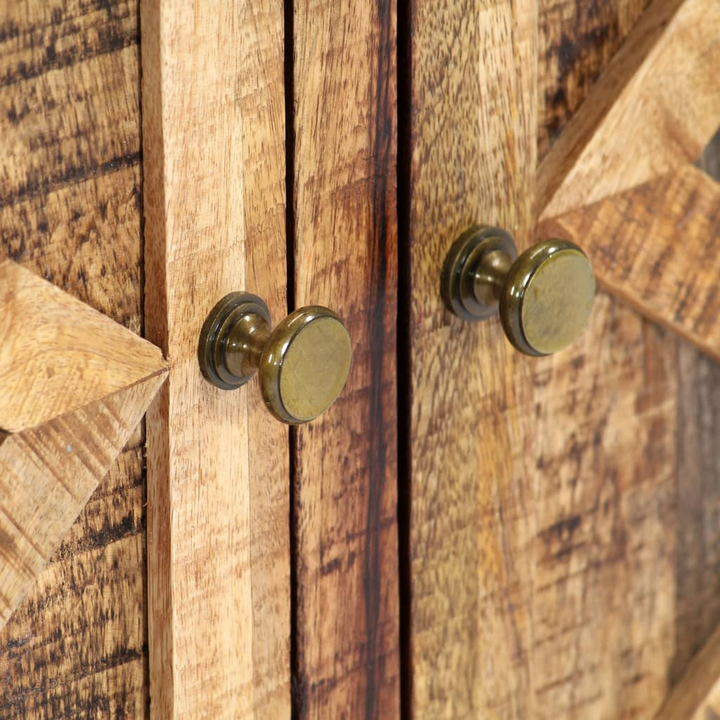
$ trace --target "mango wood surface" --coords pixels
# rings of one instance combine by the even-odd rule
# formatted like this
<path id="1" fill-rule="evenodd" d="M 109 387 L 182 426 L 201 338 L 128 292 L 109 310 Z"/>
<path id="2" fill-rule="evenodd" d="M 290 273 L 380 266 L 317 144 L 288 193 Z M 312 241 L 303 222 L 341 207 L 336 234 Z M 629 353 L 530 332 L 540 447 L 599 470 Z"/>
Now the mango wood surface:
<path id="1" fill-rule="evenodd" d="M 716 71 L 720 64 L 720 5 L 714 0 L 654 0 L 627 38 L 539 168 L 538 183 L 538 210 L 543 218 L 553 217 L 648 181 L 696 160 L 720 123 L 720 95 L 717 91 Z"/>
<path id="2" fill-rule="evenodd" d="M 148 525 L 149 623 L 151 716 L 157 718 L 281 718 L 290 716 L 289 459 L 287 429 L 270 416 L 263 404 L 256 380 L 233 393 L 215 388 L 202 378 L 197 358 L 198 335 L 206 315 L 226 293 L 245 289 L 265 298 L 276 320 L 286 313 L 284 111 L 283 88 L 283 3 L 279 0 L 231 0 L 211 10 L 201 0 L 143 0 L 141 8 L 142 29 L 146 308 L 148 336 L 163 347 L 170 365 L 170 378 L 148 415 Z"/>
<path id="3" fill-rule="evenodd" d="M 158 349 L 128 330 L 10 260 L 0 261 L 0 298 L 3 310 L 0 326 L 0 384 L 3 388 L 0 428 L 5 432 L 0 440 L 0 556 L 0 628 L 5 624 L 32 582 L 33 583 L 140 420 L 164 378 L 166 366 Z"/>
<path id="4" fill-rule="evenodd" d="M 294 133 L 295 304 L 325 303 L 346 322 L 354 353 L 348 383 L 335 405 L 314 423 L 297 428 L 294 446 L 295 618 L 295 705 L 298 718 L 380 718 L 398 716 L 400 683 L 397 519 L 397 441 L 395 339 L 397 288 L 396 136 L 396 3 L 359 0 L 332 5 L 315 0 L 294 3 L 293 33 Z"/>
<path id="5" fill-rule="evenodd" d="M 413 715 L 419 717 L 653 717 L 714 614 L 710 611 L 694 624 L 690 617 L 712 594 L 718 533 L 713 519 L 697 512 L 713 483 L 713 452 L 695 454 L 699 444 L 712 436 L 712 400 L 707 393 L 710 371 L 671 334 L 657 328 L 603 293 L 598 297 L 590 325 L 577 345 L 553 358 L 529 359 L 509 355 L 497 323 L 469 327 L 443 313 L 436 286 L 444 248 L 470 222 L 514 222 L 503 217 L 513 200 L 485 209 L 489 196 L 509 194 L 515 174 L 497 168 L 518 166 L 516 123 L 522 126 L 523 108 L 510 81 L 499 83 L 503 90 L 480 92 L 481 81 L 499 76 L 486 67 L 505 68 L 516 78 L 507 37 L 492 43 L 484 32 L 483 52 L 470 63 L 453 53 L 478 44 L 467 41 L 468 17 L 489 18 L 491 11 L 449 4 L 418 6 L 412 18 L 412 169 L 410 217 L 412 308 L 411 567 L 413 593 L 411 650 Z M 499 124 L 497 150 L 472 123 L 489 119 Z M 491 10 L 522 26 L 524 10 L 503 2 Z M 515 235 L 522 247 L 530 233 L 519 223 Z M 455 98 L 451 111 L 435 101 L 438 96 Z M 699 394 L 705 401 L 702 409 L 689 406 Z"/>
<path id="6" fill-rule="evenodd" d="M 159 349 L 127 329 L 13 262 L 0 260 L 0 299 L 2 306 L 0 325 L 0 384 L 4 390 L 0 409 L 0 427 L 7 432 L 16 432 L 45 423 L 58 415 L 68 413 L 143 380 L 165 368 Z"/>
<path id="7" fill-rule="evenodd" d="M 644 315 L 670 328 L 716 358 L 720 358 L 720 268 L 716 262 L 720 245 L 720 185 L 694 166 L 686 166 L 678 171 L 576 211 L 540 224 L 537 232 L 541 235 L 565 237 L 580 243 L 591 258 L 599 284 Z"/>
<path id="8" fill-rule="evenodd" d="M 532 705 L 530 595 L 533 568 L 527 542 L 535 534 L 534 518 L 523 509 L 534 506 L 534 477 L 521 474 L 514 465 L 519 448 L 524 448 L 531 418 L 517 408 L 527 407 L 531 397 L 529 365 L 503 341 L 499 322 L 467 325 L 445 313 L 437 288 L 444 256 L 454 239 L 471 224 L 481 222 L 508 227 L 521 247 L 527 246 L 531 230 L 537 141 L 537 8 L 533 0 L 487 4 L 478 0 L 439 3 L 423 0 L 415 4 L 411 19 L 411 79 L 410 234 L 411 456 L 410 527 L 412 715 L 418 718 L 456 718 L 482 716 L 530 717 Z"/>
<path id="9" fill-rule="evenodd" d="M 657 716 L 657 720 L 714 720 L 720 716 L 720 628 L 717 628 L 705 645 L 693 659 L 684 675 L 675 687 Z"/>
<path id="10" fill-rule="evenodd" d="M 107 4 L 75 0 L 21 0 L 5 3 L 0 24 L 0 130 L 4 160 L 0 169 L 0 251 L 138 334 L 142 331 L 140 183 L 138 28 L 136 3 L 117 0 Z M 98 717 L 110 715 L 143 718 L 147 702 L 146 659 L 144 431 L 138 428 L 21 604 L 0 633 L 0 714 L 3 718 Z"/>

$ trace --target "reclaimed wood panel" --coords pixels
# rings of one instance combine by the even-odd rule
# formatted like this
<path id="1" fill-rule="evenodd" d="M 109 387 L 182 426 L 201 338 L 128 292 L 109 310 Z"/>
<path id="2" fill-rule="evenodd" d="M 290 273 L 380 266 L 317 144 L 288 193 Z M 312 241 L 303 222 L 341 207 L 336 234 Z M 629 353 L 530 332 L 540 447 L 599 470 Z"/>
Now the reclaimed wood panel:
<path id="1" fill-rule="evenodd" d="M 694 166 L 686 166 L 680 170 L 643 185 L 541 224 L 538 231 L 542 235 L 566 237 L 580 243 L 591 258 L 596 276 L 600 285 L 645 316 L 668 327 L 717 359 L 720 358 L 720 325 L 717 320 L 720 309 L 720 270 L 715 262 L 720 246 L 720 185 Z"/>
<path id="2" fill-rule="evenodd" d="M 313 303 L 328 305 L 346 322 L 355 353 L 346 387 L 334 406 L 316 421 L 295 431 L 293 489 L 295 619 L 294 687 L 297 718 L 398 717 L 400 679 L 397 517 L 396 310 L 397 294 L 396 129 L 397 122 L 396 57 L 396 4 L 391 0 L 375 3 L 357 0 L 342 4 L 314 0 L 294 3 L 293 31 L 294 213 L 294 281 L 296 306 Z"/>
<path id="3" fill-rule="evenodd" d="M 717 91 L 716 69 L 720 64 L 720 7 L 715 0 L 655 0 L 643 15 L 567 127 L 541 164 L 538 173 L 538 210 L 542 218 L 553 217 L 646 182 L 696 160 L 720 124 L 720 95 Z"/>
<path id="4" fill-rule="evenodd" d="M 678 417 L 676 490 L 678 507 L 676 567 L 676 593 L 675 652 L 671 669 L 671 683 L 676 682 L 684 673 L 689 661 L 702 646 L 720 621 L 720 453 L 715 439 L 720 435 L 720 363 L 683 341 L 678 347 Z M 703 152 L 698 165 L 716 181 L 720 181 L 720 132 Z"/>
<path id="5" fill-rule="evenodd" d="M 436 287 L 444 253 L 459 232 L 474 221 L 505 224 L 523 247 L 533 233 L 531 151 L 518 151 L 518 137 L 527 137 L 527 147 L 536 147 L 535 125 L 525 121 L 529 92 L 518 93 L 518 79 L 532 71 L 532 61 L 522 59 L 523 28 L 532 28 L 532 11 L 510 4 L 418 4 L 412 16 L 410 246 L 412 388 L 410 547 L 412 593 L 411 696 L 413 717 L 536 717 L 541 718 L 652 717 L 664 701 L 676 647 L 677 448 L 678 394 L 677 339 L 601 293 L 588 328 L 577 343 L 556 357 L 528 359 L 508 350 L 497 321 L 471 326 L 451 318 L 442 308 Z M 482 52 L 465 61 L 461 49 L 481 46 L 469 17 L 483 23 Z M 519 182 L 520 158 L 530 167 Z M 454 98 L 447 106 L 435 101 L 438 96 Z M 524 222 L 512 216 L 527 206 Z"/>
<path id="6" fill-rule="evenodd" d="M 498 321 L 469 325 L 448 316 L 437 288 L 445 253 L 461 231 L 478 222 L 508 227 L 522 248 L 528 245 L 532 228 L 537 139 L 537 9 L 534 1 L 488 3 L 481 0 L 435 2 L 420 0 L 411 13 L 409 232 L 410 322 L 407 339 L 410 345 L 411 455 L 409 538 L 411 589 L 411 716 L 419 718 L 532 717 L 533 697 L 530 667 L 532 559 L 528 544 L 536 531 L 531 509 L 535 492 L 532 475 L 523 475 L 516 466 L 518 450 L 525 446 L 530 419 L 523 410 L 531 405 L 530 365 L 504 341 Z"/>
<path id="7" fill-rule="evenodd" d="M 159 350 L 133 333 L 10 260 L 0 261 L 0 295 L 4 312 L 0 327 L 0 383 L 4 391 L 0 422 L 0 629 L 4 625 L 26 592 L 34 582 L 141 419 L 164 378 L 166 367 Z"/>
<path id="8" fill-rule="evenodd" d="M 720 514 L 717 509 L 720 498 L 720 456 L 716 451 L 715 439 L 720 431 L 720 365 L 688 343 L 678 342 L 670 332 L 654 340 L 655 351 L 666 356 L 676 355 L 677 395 L 675 496 L 677 505 L 675 526 L 675 604 L 674 651 L 669 670 L 669 681 L 671 685 L 681 677 L 694 653 L 699 650 L 720 620 Z M 541 159 L 592 88 L 592 76 L 598 77 L 640 13 L 643 3 L 623 0 L 607 0 L 594 4 L 540 0 L 540 74 L 539 149 Z M 719 181 L 718 166 L 720 133 L 704 150 L 699 166 Z M 606 299 L 614 305 L 613 313 L 618 318 L 632 315 L 632 311 L 613 298 Z M 645 332 L 650 332 L 651 322 L 645 321 Z M 605 326 L 605 333 L 612 332 L 612 326 Z M 639 363 L 635 372 L 643 373 Z"/>
<path id="9" fill-rule="evenodd" d="M 279 0 L 232 0 L 210 11 L 201 0 L 145 0 L 141 3 L 142 29 L 146 311 L 148 336 L 162 347 L 170 364 L 170 378 L 148 415 L 148 566 L 149 578 L 150 712 L 154 718 L 211 718 L 290 717 L 289 451 L 287 429 L 267 414 L 256 380 L 234 393 L 217 389 L 202 378 L 197 358 L 197 342 L 205 316 L 226 293 L 243 289 L 263 296 L 276 319 L 286 313 L 284 104 L 283 83 L 283 3 Z"/>
<path id="10" fill-rule="evenodd" d="M 80 0 L 19 0 L 5 5 L 0 23 L 0 132 L 5 158 L 0 171 L 0 251 L 88 304 L 139 334 L 142 329 L 142 249 L 140 219 L 141 180 L 139 126 L 138 14 L 135 2 Z M 0 634 L 0 672 L 5 679 L 0 698 L 0 714 L 6 718 L 127 716 L 143 718 L 147 701 L 146 675 L 147 663 L 145 581 L 145 486 L 143 476 L 143 431 L 138 429 L 73 526 L 70 533 Z"/>

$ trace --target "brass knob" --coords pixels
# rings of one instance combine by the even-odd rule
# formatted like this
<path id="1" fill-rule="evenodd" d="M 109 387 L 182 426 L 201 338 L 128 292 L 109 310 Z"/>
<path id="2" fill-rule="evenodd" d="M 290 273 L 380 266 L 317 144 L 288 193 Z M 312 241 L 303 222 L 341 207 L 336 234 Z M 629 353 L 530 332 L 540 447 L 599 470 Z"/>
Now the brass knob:
<path id="1" fill-rule="evenodd" d="M 524 353 L 535 356 L 551 354 L 564 348 L 580 335 L 590 315 L 595 293 L 595 279 L 589 260 L 579 247 L 566 240 L 552 239 L 541 242 L 519 256 L 512 237 L 504 230 L 488 226 L 474 226 L 462 234 L 451 247 L 444 264 L 441 280 L 441 292 L 447 308 L 460 318 L 472 322 L 492 316 L 498 311 L 505 334 L 514 347 Z"/>
<path id="2" fill-rule="evenodd" d="M 352 352 L 350 338 L 342 321 L 329 309 L 319 306 L 303 307 L 291 313 L 272 330 L 269 309 L 259 297 L 245 292 L 234 292 L 225 296 L 209 313 L 201 331 L 198 353 L 201 370 L 205 378 L 217 387 L 228 390 L 240 388 L 258 371 L 261 391 L 266 405 L 276 418 L 290 424 L 301 424 L 314 419 L 332 405 L 343 388 L 349 371 Z"/>

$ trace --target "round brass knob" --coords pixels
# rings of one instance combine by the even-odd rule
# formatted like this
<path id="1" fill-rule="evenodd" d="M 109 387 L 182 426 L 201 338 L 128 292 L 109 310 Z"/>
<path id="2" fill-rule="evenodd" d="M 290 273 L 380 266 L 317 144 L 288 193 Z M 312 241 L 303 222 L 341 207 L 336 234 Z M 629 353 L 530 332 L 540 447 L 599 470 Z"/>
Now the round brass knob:
<path id="1" fill-rule="evenodd" d="M 595 293 L 595 279 L 589 260 L 579 247 L 567 240 L 551 239 L 537 244 L 519 256 L 512 237 L 502 229 L 488 226 L 474 226 L 462 234 L 452 246 L 446 258 L 441 278 L 441 292 L 447 308 L 460 318 L 472 322 L 492 316 L 498 309 L 505 334 L 514 347 L 529 355 L 547 355 L 561 350 L 580 335 L 590 315 Z"/>
<path id="2" fill-rule="evenodd" d="M 329 309 L 319 306 L 303 307 L 290 314 L 272 330 L 270 314 L 266 304 L 257 296 L 242 291 L 226 295 L 211 311 L 202 328 L 198 352 L 200 365 L 204 377 L 219 388 L 231 390 L 246 384 L 257 371 L 261 390 L 266 405 L 276 418 L 290 424 L 301 424 L 314 419 L 332 405 L 345 385 L 350 366 L 352 352 L 350 338 L 342 321 Z"/>

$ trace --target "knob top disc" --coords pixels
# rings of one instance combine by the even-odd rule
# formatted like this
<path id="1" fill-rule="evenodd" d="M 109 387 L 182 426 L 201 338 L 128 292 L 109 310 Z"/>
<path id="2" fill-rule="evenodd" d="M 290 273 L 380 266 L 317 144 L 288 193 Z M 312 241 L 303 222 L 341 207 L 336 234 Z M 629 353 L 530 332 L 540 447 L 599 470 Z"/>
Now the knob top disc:
<path id="1" fill-rule="evenodd" d="M 303 307 L 292 313 L 274 329 L 261 361 L 266 372 L 261 372 L 261 387 L 266 403 L 273 413 L 286 422 L 297 424 L 309 421 L 321 414 L 334 402 L 344 387 L 349 372 L 352 352 L 351 342 L 345 326 L 333 312 L 326 308 L 318 306 Z"/>
<path id="2" fill-rule="evenodd" d="M 501 319 L 511 342 L 522 351 L 537 355 L 551 354 L 564 348 L 580 335 L 590 316 L 595 293 L 595 279 L 589 260 L 579 248 L 573 244 L 562 240 L 551 240 L 542 243 L 523 253 L 511 269 L 500 305 Z"/>

